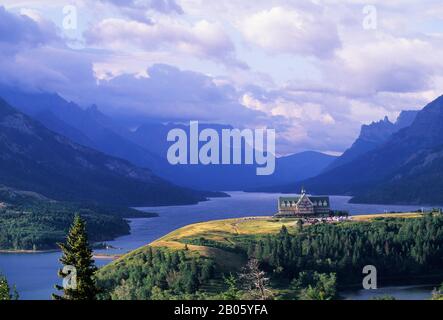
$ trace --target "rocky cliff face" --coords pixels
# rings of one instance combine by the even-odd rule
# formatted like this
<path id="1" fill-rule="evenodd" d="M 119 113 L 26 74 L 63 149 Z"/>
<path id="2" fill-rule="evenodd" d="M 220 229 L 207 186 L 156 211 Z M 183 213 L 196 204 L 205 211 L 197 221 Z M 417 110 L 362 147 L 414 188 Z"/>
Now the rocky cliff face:
<path id="1" fill-rule="evenodd" d="M 351 147 L 340 157 L 333 162 L 324 172 L 346 164 L 354 160 L 364 154 L 375 149 L 387 141 L 395 133 L 411 125 L 418 113 L 418 111 L 402 111 L 395 123 L 392 122 L 386 117 L 382 120 L 371 124 L 362 126 L 360 135 Z"/>
<path id="2" fill-rule="evenodd" d="M 315 178 L 305 181 L 304 185 L 317 192 L 355 195 L 354 201 L 370 203 L 405 203 L 438 204 L 443 203 L 443 152 L 443 96 L 432 102 L 419 112 L 412 124 L 391 135 L 384 143 L 374 149 L 339 167 L 333 169 Z"/>

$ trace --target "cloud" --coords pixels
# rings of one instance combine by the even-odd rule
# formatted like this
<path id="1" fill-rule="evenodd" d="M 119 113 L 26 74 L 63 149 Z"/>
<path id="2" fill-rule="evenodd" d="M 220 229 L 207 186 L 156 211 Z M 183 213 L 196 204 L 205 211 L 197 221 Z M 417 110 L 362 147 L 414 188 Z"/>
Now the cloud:
<path id="1" fill-rule="evenodd" d="M 20 15 L 0 8 L 0 82 L 42 90 L 54 91 L 85 106 L 96 102 L 102 110 L 118 114 L 139 114 L 152 119 L 185 121 L 196 120 L 229 124 L 239 127 L 268 127 L 277 129 L 279 154 L 305 150 L 344 151 L 358 135 L 360 125 L 388 116 L 392 119 L 403 109 L 418 109 L 443 92 L 443 24 L 440 19 L 439 2 L 430 0 L 422 2 L 407 0 L 408 6 L 399 1 L 390 2 L 374 1 L 380 17 L 377 30 L 367 31 L 362 28 L 364 2 L 327 0 L 297 2 L 284 0 L 258 0 L 253 2 L 184 0 L 176 1 L 135 1 L 103 0 L 94 6 L 83 0 L 75 0 L 81 10 L 79 28 L 74 35 L 84 35 L 86 42 L 75 50 L 65 45 L 51 19 L 60 24 L 55 5 L 46 11 L 49 1 L 40 7 L 30 0 L 24 0 L 27 6 L 42 14 L 41 18 L 32 14 Z M 23 9 L 8 0 L 15 13 Z"/>
<path id="2" fill-rule="evenodd" d="M 168 13 L 173 13 L 182 14 L 184 13 L 182 7 L 178 4 L 177 4 L 176 0 L 143 0 L 141 1 L 137 0 L 100 0 L 103 2 L 107 2 L 119 7 L 124 8 L 129 8 L 143 10 L 152 10 L 163 13 L 167 14 Z"/>
<path id="3" fill-rule="evenodd" d="M 280 116 L 301 122 L 316 122 L 320 125 L 335 125 L 335 120 L 329 113 L 324 111 L 322 105 L 314 103 L 304 103 L 300 104 L 295 101 L 288 100 L 279 96 L 277 99 L 265 102 L 258 99 L 249 93 L 246 93 L 242 96 L 241 103 L 251 109 L 261 111 L 273 116 Z"/>
<path id="4" fill-rule="evenodd" d="M 43 20 L 37 21 L 26 15 L 18 15 L 10 13 L 2 6 L 0 6 L 0 55 L 12 54 L 25 49 L 40 46 L 48 43 L 57 41 L 58 39 L 55 28 L 53 24 Z"/>
<path id="5" fill-rule="evenodd" d="M 224 31 L 222 26 L 216 23 L 211 23 L 205 20 L 201 20 L 193 24 L 188 23 L 169 18 L 163 18 L 151 24 L 114 18 L 103 20 L 84 33 L 88 44 L 123 51 L 134 48 L 152 52 L 158 50 L 174 50 L 175 52 L 214 60 L 223 63 L 246 69 L 246 65 L 236 60 L 234 45 Z"/>
<path id="6" fill-rule="evenodd" d="M 49 78 L 59 81 L 65 77 L 61 73 L 45 66 L 48 56 L 45 54 L 40 62 L 35 53 L 48 48 L 63 47 L 63 42 L 57 32 L 55 25 L 51 22 L 28 10 L 23 10 L 24 14 L 17 14 L 10 12 L 0 5 L 0 83 L 11 85 L 15 85 L 27 88 L 39 86 L 43 86 Z"/>
<path id="7" fill-rule="evenodd" d="M 184 14 L 182 7 L 174 0 L 109 0 L 100 0 L 104 3 L 108 3 L 118 8 L 121 13 L 125 16 L 136 21 L 147 23 L 151 23 L 151 19 L 149 15 L 152 11 L 164 14 Z"/>
<path id="8" fill-rule="evenodd" d="M 300 55 L 307 55 L 322 58 L 331 57 L 340 46 L 340 41 L 336 26 L 326 16 L 316 17 L 308 13 L 282 7 L 273 7 L 272 9 L 259 12 L 247 18 L 241 25 L 241 29 L 247 41 L 268 51 L 274 53 L 286 53 Z"/>
<path id="9" fill-rule="evenodd" d="M 385 35 L 379 35 L 377 39 L 361 43 L 353 43 L 346 45 L 338 52 L 335 60 L 323 65 L 325 77 L 336 89 L 353 95 L 364 94 L 368 95 L 380 92 L 416 92 L 428 89 L 433 76 L 442 71 L 443 63 L 435 56 L 436 43 L 424 38 L 402 38 Z M 437 50 L 443 50 L 442 46 Z"/>
<path id="10" fill-rule="evenodd" d="M 347 101 L 327 93 L 297 92 L 291 92 L 289 88 L 272 91 L 268 91 L 259 88 L 244 93 L 241 98 L 241 104 L 251 109 L 260 111 L 268 115 L 269 124 L 277 129 L 280 154 L 285 154 L 308 149 L 338 152 L 348 147 L 353 141 L 359 129 L 359 123 L 353 119 L 343 115 L 351 108 Z"/>
<path id="11" fill-rule="evenodd" d="M 147 77 L 136 77 L 132 75 L 122 75 L 106 81 L 100 81 L 94 93 L 94 98 L 97 103 L 120 111 L 124 108 L 149 116 L 166 120 L 171 119 L 229 122 L 239 124 L 255 118 L 259 112 L 250 110 L 239 104 L 237 99 L 239 94 L 234 87 L 228 84 L 219 84 L 212 78 L 203 74 L 189 71 L 184 71 L 172 66 L 159 64 L 151 67 L 147 70 Z"/>

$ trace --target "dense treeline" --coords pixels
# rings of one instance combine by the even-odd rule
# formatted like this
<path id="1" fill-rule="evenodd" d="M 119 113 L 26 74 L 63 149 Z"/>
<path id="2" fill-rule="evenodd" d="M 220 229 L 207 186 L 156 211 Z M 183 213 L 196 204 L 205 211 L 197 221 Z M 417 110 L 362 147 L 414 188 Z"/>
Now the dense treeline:
<path id="1" fill-rule="evenodd" d="M 443 274 L 443 217 L 439 215 L 430 215 L 420 219 L 383 219 L 365 223 L 324 224 L 309 227 L 295 235 L 289 234 L 285 227 L 278 235 L 269 236 L 262 240 L 250 243 L 248 250 L 248 255 L 258 259 L 266 270 L 270 271 L 275 277 L 294 278 L 301 272 L 307 270 L 314 270 L 324 273 L 336 272 L 340 284 L 356 282 L 361 282 L 363 266 L 372 265 L 377 267 L 379 278 L 400 278 L 415 275 Z"/>
<path id="2" fill-rule="evenodd" d="M 57 248 L 56 243 L 64 241 L 71 222 L 74 217 L 74 213 L 60 213 L 48 211 L 28 212 L 11 212 L 0 210 L 0 249 L 7 250 L 45 250 Z M 123 218 L 98 214 L 92 212 L 88 213 L 82 212 L 82 216 L 87 222 L 88 233 L 92 241 L 102 241 L 111 240 L 117 236 L 124 235 L 129 233 L 129 225 Z"/>
<path id="3" fill-rule="evenodd" d="M 47 198 L 35 192 L 31 192 L 21 191 L 5 187 L 0 185 L 0 202 L 2 208 L 9 207 L 13 210 L 20 211 L 35 212 L 38 210 L 60 212 L 68 212 L 66 213 L 77 212 L 87 210 L 106 215 L 118 216 L 128 218 L 154 217 L 158 216 L 156 213 L 142 212 L 132 208 L 118 206 L 106 205 L 85 202 L 83 203 L 56 201 Z"/>
<path id="4" fill-rule="evenodd" d="M 129 233 L 129 226 L 125 218 L 144 217 L 153 217 L 158 215 L 151 213 L 145 213 L 129 208 L 109 206 L 105 206 L 89 203 L 82 204 L 76 203 L 53 201 L 36 193 L 19 191 L 10 188 L 0 187 L 0 250 L 45 250 L 57 248 L 57 242 L 63 242 L 75 214 L 79 214 L 86 220 L 89 239 L 94 242 L 111 240 L 116 237 Z"/>
<path id="5" fill-rule="evenodd" d="M 120 300 L 168 299 L 179 298 L 186 299 L 195 298 L 202 286 L 206 284 L 208 280 L 214 277 L 215 265 L 212 260 L 199 257 L 186 256 L 185 251 L 176 251 L 168 252 L 164 250 L 153 250 L 150 246 L 147 250 L 136 253 L 124 260 L 117 262 L 110 268 L 106 268 L 100 273 L 99 280 L 99 285 L 105 293 L 100 296 L 105 299 L 110 298 Z"/>

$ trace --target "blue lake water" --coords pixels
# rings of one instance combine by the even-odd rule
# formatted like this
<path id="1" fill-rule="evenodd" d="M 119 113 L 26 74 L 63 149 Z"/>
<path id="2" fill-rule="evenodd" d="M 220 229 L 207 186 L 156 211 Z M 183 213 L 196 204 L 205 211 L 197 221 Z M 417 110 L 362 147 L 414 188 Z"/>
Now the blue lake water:
<path id="1" fill-rule="evenodd" d="M 108 242 L 115 250 L 98 250 L 95 252 L 108 254 L 119 253 L 124 253 L 147 244 L 163 236 L 176 229 L 193 223 L 230 218 L 253 216 L 264 216 L 273 215 L 276 211 L 278 194 L 232 192 L 230 198 L 218 198 L 190 206 L 179 206 L 144 208 L 142 210 L 159 213 L 160 217 L 145 219 L 131 219 L 131 234 Z M 0 254 L 0 272 L 6 276 L 11 284 L 15 284 L 21 299 L 49 299 L 54 291 L 53 286 L 61 282 L 57 275 L 57 271 L 60 266 L 58 260 L 61 253 L 53 252 L 51 253 L 19 254 Z M 331 207 L 336 210 L 347 210 L 353 215 L 381 213 L 394 211 L 398 212 L 415 211 L 423 208 L 415 206 L 373 205 L 349 204 L 349 197 L 333 196 L 331 200 Z M 429 289 L 421 287 L 407 287 L 411 290 L 399 289 L 398 294 L 392 287 L 389 294 L 402 298 L 407 291 L 412 299 L 426 298 L 430 296 Z M 344 296 L 351 299 L 367 298 L 368 292 L 353 291 Z M 102 266 L 110 262 L 107 260 L 96 260 L 97 265 Z"/>
<path id="2" fill-rule="evenodd" d="M 359 290 L 345 291 L 340 293 L 343 298 L 347 300 L 369 300 L 382 297 L 391 296 L 395 297 L 398 300 L 429 300 L 432 296 L 432 292 L 435 286 L 425 285 L 416 285 L 412 286 L 402 286 L 388 287 L 380 288 L 376 290 L 365 290 L 363 289 Z"/>

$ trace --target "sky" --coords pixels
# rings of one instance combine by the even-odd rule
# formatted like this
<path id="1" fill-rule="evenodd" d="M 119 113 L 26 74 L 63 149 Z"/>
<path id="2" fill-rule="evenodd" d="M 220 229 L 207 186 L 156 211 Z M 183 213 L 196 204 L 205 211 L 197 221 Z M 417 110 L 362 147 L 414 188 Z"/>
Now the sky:
<path id="1" fill-rule="evenodd" d="M 198 120 L 202 122 L 228 124 L 238 128 L 262 128 L 277 129 L 277 153 L 281 155 L 308 150 L 339 154 L 348 148 L 359 134 L 360 126 L 388 117 L 394 122 L 400 111 L 420 109 L 443 93 L 443 7 L 440 0 L 392 0 L 388 1 L 332 0 L 217 0 L 98 0 L 94 1 L 0 0 L 0 83 L 18 86 L 24 90 L 54 92 L 85 107 L 95 104 L 106 114 L 129 115 L 166 122 Z"/>

